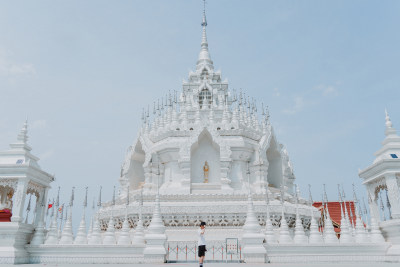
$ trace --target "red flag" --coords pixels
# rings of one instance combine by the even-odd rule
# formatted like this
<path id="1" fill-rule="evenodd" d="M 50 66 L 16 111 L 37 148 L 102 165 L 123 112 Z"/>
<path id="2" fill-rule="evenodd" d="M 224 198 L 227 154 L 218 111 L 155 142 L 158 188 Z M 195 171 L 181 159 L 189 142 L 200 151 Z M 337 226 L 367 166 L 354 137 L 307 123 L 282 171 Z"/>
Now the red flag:
<path id="1" fill-rule="evenodd" d="M 60 206 L 58 210 L 60 213 L 62 212 L 63 208 L 63 206 Z"/>
<path id="2" fill-rule="evenodd" d="M 52 208 L 53 204 L 48 204 L 48 209 Z"/>

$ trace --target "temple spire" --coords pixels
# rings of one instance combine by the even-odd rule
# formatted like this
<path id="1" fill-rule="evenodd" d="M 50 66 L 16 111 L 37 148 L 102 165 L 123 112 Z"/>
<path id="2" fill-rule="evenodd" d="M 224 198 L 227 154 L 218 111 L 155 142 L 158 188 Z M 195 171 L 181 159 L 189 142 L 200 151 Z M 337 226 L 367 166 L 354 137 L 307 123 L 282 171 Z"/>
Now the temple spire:
<path id="1" fill-rule="evenodd" d="M 210 57 L 210 55 L 208 49 L 208 44 L 206 30 L 207 22 L 206 18 L 205 5 L 205 0 L 204 1 L 203 17 L 201 25 L 203 29 L 202 34 L 201 49 L 197 63 L 197 70 L 202 70 L 206 65 L 211 71 L 213 68 L 213 63 Z"/>
<path id="2" fill-rule="evenodd" d="M 28 134 L 27 136 L 28 130 L 27 131 L 28 125 L 28 120 L 27 118 L 17 138 L 17 140 L 24 144 L 26 144 L 28 139 Z"/>
<path id="3" fill-rule="evenodd" d="M 386 124 L 385 135 L 387 136 L 392 135 L 396 135 L 396 130 L 392 127 L 392 123 L 388 114 L 387 110 L 385 108 L 385 126 Z"/>

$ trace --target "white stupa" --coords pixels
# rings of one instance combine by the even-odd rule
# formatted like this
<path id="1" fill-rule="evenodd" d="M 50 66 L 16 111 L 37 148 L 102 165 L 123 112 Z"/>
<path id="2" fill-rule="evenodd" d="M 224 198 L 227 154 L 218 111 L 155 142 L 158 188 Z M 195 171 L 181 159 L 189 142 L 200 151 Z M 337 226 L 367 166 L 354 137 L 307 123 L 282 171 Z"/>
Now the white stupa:
<path id="1" fill-rule="evenodd" d="M 286 148 L 279 143 L 269 120 L 269 112 L 262 107 L 262 114 L 258 114 L 259 106 L 242 92 L 238 94 L 228 89 L 228 82 L 222 79 L 221 72 L 215 70 L 209 52 L 206 32 L 207 20 L 203 13 L 201 48 L 195 70 L 190 72 L 187 81 L 183 81 L 182 92 L 169 92 L 167 96 L 155 101 L 152 117 L 149 110 L 143 112 L 143 126 L 133 144 L 128 149 L 119 180 L 121 187 L 121 193 L 114 206 L 106 202 L 98 213 L 104 231 L 112 214 L 122 224 L 125 217 L 125 201 L 128 190 L 132 199 L 137 199 L 142 188 L 144 201 L 143 212 L 144 224 L 148 225 L 151 218 L 158 184 L 160 188 L 161 211 L 170 241 L 188 237 L 179 233 L 204 221 L 214 230 L 216 239 L 224 239 L 228 234 L 236 236 L 241 235 L 241 228 L 245 221 L 247 202 L 247 187 L 253 195 L 255 213 L 264 226 L 266 217 L 265 190 L 272 196 L 269 211 L 275 220 L 274 225 L 278 225 L 281 217 L 280 188 L 283 187 L 286 216 L 289 227 L 293 232 L 296 215 L 296 207 L 293 186 L 295 178 Z M 305 229 L 309 227 L 311 209 L 303 198 L 299 198 L 299 214 L 303 219 Z M 139 208 L 137 203 L 129 215 L 131 221 L 138 223 Z M 249 186 L 246 177 L 246 165 L 249 165 L 250 173 Z"/>
<path id="2" fill-rule="evenodd" d="M 99 210 L 92 219 L 93 225 L 87 234 L 84 214 L 75 237 L 71 222 L 74 194 L 72 190 L 67 221 L 60 236 L 58 235 L 57 216 L 59 205 L 58 197 L 52 208 L 53 216 L 51 225 L 46 225 L 45 214 L 48 190 L 54 177 L 40 168 L 27 143 L 27 122 L 23 126 L 16 143 L 11 144 L 11 149 L 0 153 L 0 180 L 1 210 L 8 213 L 0 224 L 0 263 L 81 264 L 116 264 L 163 263 L 167 260 L 188 261 L 196 259 L 196 229 L 202 220 L 207 223 L 207 244 L 210 260 L 223 260 L 223 252 L 227 255 L 229 238 L 229 251 L 236 251 L 237 259 L 249 263 L 344 263 L 361 263 L 400 262 L 400 205 L 399 201 L 400 139 L 386 113 L 386 137 L 371 166 L 359 172 L 367 189 L 371 213 L 369 233 L 365 233 L 365 227 L 357 211 L 356 229 L 353 236 L 346 204 L 342 213 L 341 235 L 338 243 L 327 211 L 324 229 L 316 222 L 321 213 L 312 206 L 312 196 L 308 202 L 293 191 L 294 173 L 286 148 L 279 143 L 269 120 L 269 112 L 262 107 L 262 114 L 257 113 L 257 104 L 242 92 L 238 94 L 228 89 L 228 84 L 214 68 L 209 52 L 206 32 L 207 20 L 203 12 L 201 49 L 194 72 L 190 72 L 181 92 L 174 92 L 155 102 L 152 119 L 149 110 L 143 113 L 143 126 L 133 144 L 128 150 L 119 178 L 121 194 L 114 195 L 110 202 L 102 203 L 100 190 L 98 205 Z M 35 216 L 28 217 L 31 207 L 29 200 L 25 214 L 24 205 L 26 196 L 36 198 Z M 381 191 L 387 192 L 386 208 L 383 207 Z M 222 258 L 213 258 L 221 250 Z M 86 196 L 83 207 L 88 206 Z"/>

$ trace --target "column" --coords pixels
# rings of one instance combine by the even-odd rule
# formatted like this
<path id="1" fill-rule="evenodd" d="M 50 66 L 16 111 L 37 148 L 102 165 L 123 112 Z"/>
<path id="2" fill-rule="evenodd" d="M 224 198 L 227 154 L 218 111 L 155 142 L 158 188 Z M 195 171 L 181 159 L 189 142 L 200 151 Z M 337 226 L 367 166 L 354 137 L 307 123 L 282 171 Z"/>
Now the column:
<path id="1" fill-rule="evenodd" d="M 397 183 L 397 179 L 396 174 L 392 173 L 390 174 L 386 174 L 385 177 L 386 184 L 388 192 L 388 196 L 391 206 L 391 214 L 393 219 L 398 219 L 400 218 L 400 214 L 399 193 L 399 188 Z"/>
<path id="2" fill-rule="evenodd" d="M 231 184 L 231 179 L 229 179 L 229 173 L 231 164 L 231 160 L 230 159 L 224 160 L 222 159 L 220 162 L 221 181 L 221 189 L 224 191 L 229 191 L 229 192 L 233 191 L 233 189 L 230 184 Z"/>
<path id="3" fill-rule="evenodd" d="M 11 221 L 14 222 L 22 222 L 23 218 L 24 205 L 26 196 L 27 187 L 28 183 L 26 180 L 20 179 L 17 184 L 16 193 L 13 195 L 15 196 L 12 210 L 12 214 Z"/>
<path id="4" fill-rule="evenodd" d="M 144 170 L 145 182 L 143 187 L 144 191 L 151 191 L 153 186 L 151 176 L 154 175 L 151 170 L 150 166 L 146 166 L 145 168 L 144 166 Z"/>
<path id="5" fill-rule="evenodd" d="M 375 189 L 374 184 L 367 184 L 366 187 L 367 187 L 367 191 L 369 194 L 371 198 L 371 202 L 369 204 L 370 208 L 371 216 L 374 216 L 375 220 L 379 223 L 380 219 L 379 207 L 377 203 L 377 199 L 375 197 Z"/>
<path id="6" fill-rule="evenodd" d="M 183 159 L 185 160 L 178 161 L 178 165 L 181 171 L 182 175 L 181 183 L 182 187 L 182 189 L 186 191 L 188 193 L 190 193 L 190 182 L 191 184 L 190 175 L 190 168 L 191 164 L 190 163 L 190 159 Z"/>
<path id="7" fill-rule="evenodd" d="M 161 188 L 164 183 L 166 183 L 166 174 L 165 176 L 166 164 L 168 163 L 161 163 L 159 166 L 159 170 L 160 174 L 158 176 L 158 168 L 157 166 L 154 170 L 153 178 L 153 182 L 155 190 L 156 192 L 157 190 L 157 184 Z"/>
<path id="8" fill-rule="evenodd" d="M 44 227 L 45 227 L 44 217 L 45 215 L 45 211 L 47 208 L 47 199 L 49 187 L 48 189 L 46 186 L 40 194 L 40 196 L 38 200 L 37 205 L 36 219 L 34 223 L 35 225 L 35 230 L 31 241 L 31 245 L 40 245 L 44 243 L 45 237 Z M 42 203 L 43 201 L 43 205 L 42 207 Z"/>
<path id="9" fill-rule="evenodd" d="M 35 217 L 36 219 L 34 223 L 35 226 L 39 224 L 38 223 L 42 221 L 43 222 L 46 209 L 47 209 L 47 200 L 48 192 L 49 188 L 44 188 L 43 192 L 40 193 L 40 196 L 38 200 L 37 201 L 36 215 Z M 42 200 L 44 204 L 42 208 L 41 204 Z"/>
<path id="10" fill-rule="evenodd" d="M 256 162 L 253 164 L 251 164 L 250 169 L 251 177 L 254 177 L 254 181 L 253 184 L 256 191 L 256 193 L 261 193 L 264 191 L 267 184 L 266 180 L 268 168 L 263 164 L 260 162 Z"/>

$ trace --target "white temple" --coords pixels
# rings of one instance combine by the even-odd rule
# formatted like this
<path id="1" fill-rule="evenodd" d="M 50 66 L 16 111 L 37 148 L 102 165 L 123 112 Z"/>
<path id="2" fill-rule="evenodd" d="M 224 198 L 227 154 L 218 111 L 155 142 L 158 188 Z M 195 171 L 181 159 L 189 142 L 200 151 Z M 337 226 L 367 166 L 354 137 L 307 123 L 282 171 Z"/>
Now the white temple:
<path id="1" fill-rule="evenodd" d="M 111 214 L 122 224 L 125 213 L 125 200 L 129 188 L 130 198 L 138 198 L 143 192 L 144 204 L 144 217 L 150 220 L 153 204 L 158 187 L 162 204 L 161 209 L 170 240 L 183 239 L 181 231 L 190 230 L 204 220 L 215 232 L 212 236 L 217 240 L 222 240 L 229 235 L 234 238 L 240 236 L 247 212 L 247 197 L 249 189 L 253 195 L 260 222 L 265 223 L 265 195 L 267 191 L 271 198 L 270 210 L 275 224 L 279 224 L 281 209 L 280 198 L 283 191 L 287 220 L 293 229 L 296 214 L 293 184 L 295 178 L 286 148 L 278 142 L 268 118 L 268 110 L 259 116 L 255 102 L 248 99 L 240 92 L 239 97 L 228 89 L 228 83 L 222 80 L 221 73 L 215 71 L 209 52 L 206 31 L 207 21 L 203 14 L 201 47 L 195 71 L 189 73 L 188 81 L 183 81 L 182 93 L 175 92 L 154 104 L 154 117 L 151 122 L 149 111 L 144 114 L 144 124 L 132 146 L 128 150 L 125 161 L 122 166 L 120 181 L 122 191 L 114 206 L 107 202 L 99 213 L 104 230 Z M 300 198 L 299 215 L 303 218 L 304 226 L 308 227 L 310 220 L 310 209 L 305 200 Z M 129 216 L 132 226 L 138 221 L 138 206 L 129 208 Z"/>
<path id="2" fill-rule="evenodd" d="M 99 195 L 99 210 L 90 220 L 83 215 L 78 229 L 72 229 L 72 218 L 74 206 L 74 187 L 71 194 L 66 221 L 62 230 L 58 223 L 59 198 L 52 202 L 50 224 L 46 225 L 45 214 L 48 190 L 54 177 L 41 169 L 27 142 L 27 122 L 23 127 L 11 149 L 0 153 L 0 216 L 0 263 L 140 263 L 196 260 L 196 230 L 201 221 L 207 222 L 208 248 L 213 253 L 206 256 L 206 260 L 230 260 L 233 256 L 247 263 L 290 262 L 400 262 L 400 214 L 399 191 L 400 161 L 400 140 L 386 112 L 386 136 L 373 164 L 359 173 L 368 190 L 370 215 L 354 192 L 352 200 L 356 211 L 349 210 L 344 195 L 339 191 L 341 213 L 340 238 L 335 234 L 328 209 L 323 214 L 324 221 L 320 220 L 321 212 L 312 206 L 311 193 L 308 200 L 302 198 L 299 191 L 294 185 L 295 176 L 286 148 L 278 142 L 269 120 L 268 109 L 259 114 L 256 102 L 240 93 L 230 91 L 220 72 L 215 70 L 209 52 L 206 32 L 207 20 L 203 12 L 201 48 L 195 71 L 189 73 L 188 80 L 183 82 L 182 92 L 173 92 L 154 103 L 152 119 L 149 110 L 143 113 L 143 125 L 133 145 L 129 147 L 121 170 L 119 195 L 115 193 L 111 201 L 102 202 Z M 36 210 L 30 214 L 32 196 Z M 85 212 L 87 204 L 87 194 L 83 206 Z M 327 208 L 325 196 L 322 204 Z"/>

